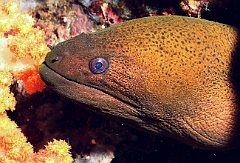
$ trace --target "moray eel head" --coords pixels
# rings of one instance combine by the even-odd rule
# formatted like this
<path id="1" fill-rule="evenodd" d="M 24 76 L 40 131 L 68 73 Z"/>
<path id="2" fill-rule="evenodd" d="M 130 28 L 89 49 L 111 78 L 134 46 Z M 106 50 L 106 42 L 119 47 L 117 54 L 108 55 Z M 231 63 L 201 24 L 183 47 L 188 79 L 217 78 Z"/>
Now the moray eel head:
<path id="1" fill-rule="evenodd" d="M 173 16 L 163 17 L 159 16 L 133 20 L 93 33 L 80 35 L 57 45 L 47 56 L 40 69 L 40 74 L 45 83 L 61 94 L 79 103 L 88 105 L 94 111 L 106 115 L 135 127 L 155 134 L 172 137 L 198 148 L 213 150 L 219 150 L 233 148 L 239 146 L 239 100 L 238 92 L 239 88 L 238 57 L 238 32 L 235 28 L 222 24 L 201 19 Z"/>

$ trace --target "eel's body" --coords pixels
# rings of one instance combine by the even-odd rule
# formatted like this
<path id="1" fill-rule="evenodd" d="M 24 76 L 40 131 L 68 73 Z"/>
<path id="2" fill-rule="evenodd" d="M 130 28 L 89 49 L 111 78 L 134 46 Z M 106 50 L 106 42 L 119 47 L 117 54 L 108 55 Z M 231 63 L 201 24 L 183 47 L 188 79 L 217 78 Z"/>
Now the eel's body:
<path id="1" fill-rule="evenodd" d="M 240 136 L 239 123 L 239 92 L 238 63 L 238 31 L 232 27 L 218 23 L 201 19 L 173 16 L 164 17 L 160 16 L 137 19 L 130 21 L 93 33 L 80 35 L 58 45 L 47 55 L 45 63 L 41 66 L 40 71 L 43 80 L 56 91 L 75 101 L 92 106 L 94 111 L 115 117 L 115 119 L 125 122 L 132 126 L 160 135 L 170 136 L 196 147 L 213 150 L 233 148 L 239 145 Z M 90 70 L 89 62 L 96 57 L 102 57 L 107 63 L 97 65 L 96 69 L 106 66 L 103 72 L 94 73 Z"/>

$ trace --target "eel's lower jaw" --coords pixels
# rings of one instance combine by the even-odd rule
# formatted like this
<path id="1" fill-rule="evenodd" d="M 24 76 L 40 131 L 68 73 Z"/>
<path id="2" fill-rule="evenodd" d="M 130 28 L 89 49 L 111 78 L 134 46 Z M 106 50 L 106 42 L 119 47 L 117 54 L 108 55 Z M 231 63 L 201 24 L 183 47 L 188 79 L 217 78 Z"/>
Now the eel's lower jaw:
<path id="1" fill-rule="evenodd" d="M 91 110 L 105 115 L 114 118 L 114 119 L 127 124 L 136 128 L 142 129 L 151 133 L 160 134 L 160 132 L 151 130 L 153 124 L 157 125 L 158 123 L 151 124 L 152 120 L 144 119 L 143 116 L 145 115 L 141 115 L 141 112 L 144 112 L 144 109 L 140 112 L 133 106 L 126 103 L 121 100 L 99 90 L 91 87 L 86 86 L 70 80 L 68 80 L 44 64 L 42 64 L 40 68 L 40 74 L 44 82 L 54 90 L 59 93 L 72 100 L 79 103 L 85 104 L 91 106 Z M 198 141 L 192 138 L 186 139 L 179 138 L 179 135 L 175 134 L 169 134 L 168 136 L 179 140 L 197 148 L 205 149 L 209 150 L 213 150 L 213 151 L 226 149 L 222 143 L 216 142 L 209 143 L 211 140 L 198 133 L 189 126 L 187 128 L 188 131 L 193 131 L 192 133 L 205 140 L 204 142 Z M 156 122 L 160 120 L 158 118 Z M 167 136 L 166 134 L 163 135 Z M 138 125 L 132 125 L 137 124 Z"/>
<path id="2" fill-rule="evenodd" d="M 98 109 L 93 111 L 95 111 L 115 116 L 121 116 L 118 114 L 138 114 L 137 109 L 132 106 L 108 94 L 103 92 L 100 90 L 84 85 L 78 83 L 67 79 L 50 68 L 44 63 L 43 63 L 40 68 L 40 75 L 43 81 L 50 87 L 55 91 L 72 100 L 76 102 L 88 105 Z"/>

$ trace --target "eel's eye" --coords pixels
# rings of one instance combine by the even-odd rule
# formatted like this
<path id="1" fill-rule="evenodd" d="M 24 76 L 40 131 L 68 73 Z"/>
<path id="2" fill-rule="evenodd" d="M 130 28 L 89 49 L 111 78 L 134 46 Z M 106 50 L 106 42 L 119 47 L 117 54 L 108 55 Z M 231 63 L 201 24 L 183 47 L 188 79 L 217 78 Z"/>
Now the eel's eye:
<path id="1" fill-rule="evenodd" d="M 89 69 L 90 69 L 92 73 L 97 74 L 103 73 L 104 72 L 108 69 L 109 65 L 109 63 L 105 58 L 101 58 L 100 57 L 92 59 L 89 63 Z"/>

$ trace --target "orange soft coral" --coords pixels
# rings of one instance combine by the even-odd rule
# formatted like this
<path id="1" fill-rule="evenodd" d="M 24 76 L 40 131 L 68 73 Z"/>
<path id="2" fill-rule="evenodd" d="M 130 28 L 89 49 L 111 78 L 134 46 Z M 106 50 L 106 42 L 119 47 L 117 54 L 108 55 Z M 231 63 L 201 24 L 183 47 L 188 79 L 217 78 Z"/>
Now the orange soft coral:
<path id="1" fill-rule="evenodd" d="M 26 142 L 26 138 L 24 137 L 23 133 L 21 133 L 20 129 L 18 129 L 16 124 L 9 119 L 5 113 L 0 113 L 0 122 L 1 120 L 0 127 L 0 161 L 1 163 L 14 162 L 28 162 L 30 161 L 33 154 L 33 149 L 31 145 L 31 144 Z"/>
<path id="2" fill-rule="evenodd" d="M 44 84 L 42 81 L 38 72 L 38 67 L 34 68 L 31 68 L 30 70 L 30 68 L 20 72 L 19 73 L 15 75 L 15 79 L 16 78 L 23 81 L 25 84 L 25 89 L 27 93 L 32 94 L 36 92 L 37 91 L 41 91 L 43 90 L 45 85 Z"/>
<path id="3" fill-rule="evenodd" d="M 36 28 L 33 28 L 34 23 L 34 19 L 30 15 L 21 13 L 19 12 L 17 3 L 7 2 L 6 4 L 0 7 L 0 59 L 2 63 L 3 67 L 9 69 L 15 78 L 19 80 L 23 80 L 26 86 L 27 93 L 31 94 L 37 91 L 43 91 L 44 85 L 38 73 L 38 69 L 39 65 L 43 62 L 46 55 L 49 50 L 45 42 L 44 37 L 45 39 L 44 32 Z M 33 80 L 33 83 L 29 82 Z"/>
<path id="4" fill-rule="evenodd" d="M 33 152 L 33 149 L 31 144 L 27 142 L 26 138 L 14 122 L 9 119 L 5 113 L 0 113 L 0 122 L 1 120 L 0 127 L 0 162 L 3 163 L 8 163 L 12 162 L 17 163 L 24 163 L 28 162 L 37 163 L 69 163 L 73 162 L 73 160 L 70 153 L 69 152 L 70 147 L 66 142 L 61 140 L 59 141 L 55 140 L 47 144 L 46 149 L 43 149 L 36 153 Z"/>
<path id="5" fill-rule="evenodd" d="M 53 142 L 49 142 L 48 145 L 47 147 L 46 145 L 46 149 L 42 150 L 39 151 L 34 158 L 34 162 L 44 162 L 55 163 L 53 162 L 60 163 L 66 163 L 73 162 L 73 160 L 68 152 L 70 148 L 66 143 L 65 141 L 59 140 L 61 141 L 54 140 Z"/>
<path id="6" fill-rule="evenodd" d="M 7 110 L 14 110 L 15 108 L 16 101 L 13 95 L 13 93 L 10 93 L 10 89 L 9 87 L 11 83 L 12 79 L 12 77 L 11 73 L 7 71 L 2 69 L 2 71 L 0 68 L 0 105 L 1 103 L 0 108 L 0 113 L 6 112 L 4 111 Z"/>
<path id="7" fill-rule="evenodd" d="M 34 153 L 32 145 L 28 143 L 26 138 L 18 127 L 15 122 L 11 121 L 7 115 L 5 110 L 14 110 L 16 103 L 14 96 L 10 91 L 10 86 L 14 77 L 25 82 L 26 86 L 25 88 L 27 92 L 32 93 L 43 88 L 43 84 L 38 73 L 38 68 L 49 49 L 47 47 L 44 43 L 43 34 L 42 32 L 36 29 L 32 28 L 32 18 L 24 14 L 18 13 L 18 4 L 10 2 L 7 2 L 4 6 L 0 6 L 0 163 L 24 163 L 28 162 L 37 163 L 55 162 L 68 163 L 72 162 L 73 160 L 69 152 L 70 146 L 65 142 L 60 140 L 60 141 L 55 140 L 43 149 L 36 153 Z"/>

